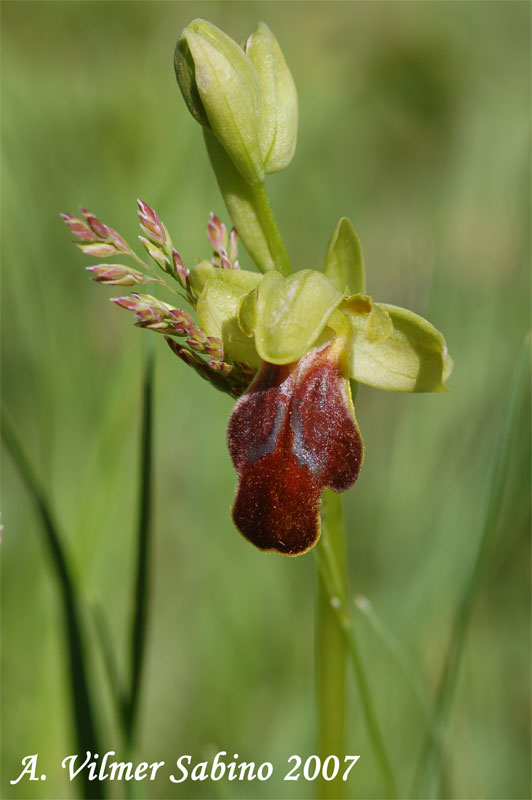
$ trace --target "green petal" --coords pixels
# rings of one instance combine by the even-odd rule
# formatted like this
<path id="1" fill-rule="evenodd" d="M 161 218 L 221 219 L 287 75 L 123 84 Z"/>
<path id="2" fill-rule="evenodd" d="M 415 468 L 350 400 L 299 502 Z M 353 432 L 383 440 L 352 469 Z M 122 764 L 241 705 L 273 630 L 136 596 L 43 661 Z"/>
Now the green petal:
<path id="1" fill-rule="evenodd" d="M 389 313 L 381 306 L 377 304 L 373 304 L 371 311 L 368 315 L 365 330 L 365 336 L 366 340 L 372 343 L 376 343 L 381 342 L 388 338 L 393 332 L 394 326 Z"/>
<path id="2" fill-rule="evenodd" d="M 446 344 L 442 335 L 432 324 L 413 312 L 395 306 L 378 304 L 373 306 L 389 314 L 393 327 L 391 333 L 385 338 L 379 341 L 372 341 L 367 338 L 366 327 L 368 323 L 368 316 L 350 314 L 354 335 L 351 357 L 350 374 L 355 380 L 384 390 L 403 392 L 447 392 L 444 383 L 452 369 L 452 360 L 448 354 Z"/>
<path id="3" fill-rule="evenodd" d="M 302 270 L 284 279 L 278 272 L 267 272 L 258 288 L 256 302 L 255 344 L 260 357 L 264 360 L 276 364 L 285 364 L 298 360 L 314 343 L 325 327 L 332 312 L 342 301 L 342 295 L 323 274 L 315 270 Z"/>
<path id="4" fill-rule="evenodd" d="M 238 311 L 238 323 L 243 333 L 248 337 L 253 335 L 257 322 L 257 300 L 258 290 L 254 289 L 241 299 Z"/>
<path id="5" fill-rule="evenodd" d="M 350 293 L 365 293 L 365 278 L 363 257 L 359 239 L 350 221 L 345 217 L 340 219 L 331 237 L 327 250 L 323 272 L 330 281 L 334 284 L 338 291 L 344 293 L 348 286 Z"/>
<path id="6" fill-rule="evenodd" d="M 248 39 L 245 49 L 258 74 L 261 90 L 261 101 L 259 115 L 259 139 L 266 173 L 272 173 L 285 168 L 291 161 L 296 147 L 298 116 L 298 104 L 296 88 L 280 47 L 275 37 L 265 23 L 260 22 L 256 30 Z"/>
<path id="7" fill-rule="evenodd" d="M 255 367 L 259 366 L 260 362 L 253 340 L 245 335 L 238 325 L 237 314 L 241 299 L 256 287 L 262 279 L 262 274 L 241 270 L 225 270 L 213 268 L 214 272 L 206 281 L 198 301 L 196 310 L 199 324 L 206 335 L 221 339 L 227 358 Z"/>

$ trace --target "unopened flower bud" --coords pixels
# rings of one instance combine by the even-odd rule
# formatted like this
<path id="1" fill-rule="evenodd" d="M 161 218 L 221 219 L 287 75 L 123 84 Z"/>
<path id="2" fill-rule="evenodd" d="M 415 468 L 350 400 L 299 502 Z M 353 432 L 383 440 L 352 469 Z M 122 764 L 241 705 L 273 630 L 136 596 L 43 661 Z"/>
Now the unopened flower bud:
<path id="1" fill-rule="evenodd" d="M 174 63 L 177 79 L 187 107 L 198 122 L 213 132 L 242 176 L 248 184 L 256 184 L 264 179 L 263 158 L 259 141 L 258 120 L 261 90 L 257 73 L 249 58 L 236 42 L 209 22 L 197 19 L 185 28 L 177 44 Z"/>
<path id="2" fill-rule="evenodd" d="M 266 174 L 286 168 L 292 159 L 296 145 L 298 121 L 298 104 L 296 88 L 278 42 L 266 24 L 261 22 L 246 42 L 245 51 L 256 69 L 259 79 L 261 91 L 261 101 L 259 113 L 259 140 Z"/>

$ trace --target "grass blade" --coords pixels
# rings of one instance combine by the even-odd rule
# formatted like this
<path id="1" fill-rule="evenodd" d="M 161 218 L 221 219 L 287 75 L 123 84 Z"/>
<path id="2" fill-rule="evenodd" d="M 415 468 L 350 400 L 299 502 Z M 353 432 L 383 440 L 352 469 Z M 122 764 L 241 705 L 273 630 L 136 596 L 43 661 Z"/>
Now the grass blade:
<path id="1" fill-rule="evenodd" d="M 130 681 L 125 722 L 125 737 L 130 748 L 134 741 L 138 712 L 139 699 L 144 661 L 149 595 L 149 570 L 151 551 L 153 444 L 153 384 L 154 366 L 153 343 L 148 338 L 143 383 L 143 406 L 141 432 L 139 499 L 137 535 L 137 559 L 130 631 Z"/>
<path id="2" fill-rule="evenodd" d="M 428 734 L 423 746 L 415 781 L 413 796 L 426 799 L 432 797 L 435 790 L 439 790 L 442 776 L 442 750 L 437 743 L 442 741 L 445 728 L 448 721 L 456 688 L 470 620 L 486 564 L 498 526 L 508 469 L 518 426 L 519 413 L 528 379 L 530 352 L 530 339 L 528 335 L 522 347 L 516 370 L 506 416 L 501 433 L 488 493 L 489 501 L 474 563 L 456 610 L 451 637 L 434 709 L 433 726 L 437 733 L 437 737 Z"/>
<path id="3" fill-rule="evenodd" d="M 123 688 L 114 652 L 112 639 L 104 609 L 99 603 L 94 603 L 92 610 L 93 620 L 105 670 L 108 680 L 118 719 L 123 730 L 125 730 L 125 725 L 127 710 L 127 702 Z"/>
<path id="4" fill-rule="evenodd" d="M 82 754 L 89 750 L 93 754 L 102 752 L 99 745 L 87 672 L 79 599 L 66 554 L 53 516 L 44 493 L 16 436 L 3 413 L 1 423 L 1 434 L 28 491 L 32 497 L 41 518 L 45 539 L 62 602 L 65 638 L 68 651 L 68 667 L 73 721 L 78 753 Z M 98 799 L 106 797 L 101 782 L 88 780 L 87 772 L 83 771 L 82 776 L 84 792 L 84 797 Z"/>
<path id="5" fill-rule="evenodd" d="M 379 617 L 369 599 L 360 595 L 355 598 L 356 608 L 366 619 L 374 632 L 397 664 L 417 701 L 420 710 L 429 728 L 432 724 L 432 716 L 428 698 L 421 680 L 414 667 L 408 655 L 400 642 Z"/>

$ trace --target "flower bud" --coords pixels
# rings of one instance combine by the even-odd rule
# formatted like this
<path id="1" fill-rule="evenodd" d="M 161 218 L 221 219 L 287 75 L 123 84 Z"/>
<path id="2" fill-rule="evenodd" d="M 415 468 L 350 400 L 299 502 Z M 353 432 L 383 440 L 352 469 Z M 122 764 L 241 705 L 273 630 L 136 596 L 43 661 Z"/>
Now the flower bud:
<path id="1" fill-rule="evenodd" d="M 177 79 L 187 107 L 198 122 L 213 132 L 246 182 L 250 185 L 261 182 L 264 178 L 263 161 L 258 133 L 258 118 L 260 102 L 260 86 L 256 70 L 248 57 L 237 43 L 213 25 L 198 18 L 185 28 L 177 44 L 174 62 Z"/>
<path id="2" fill-rule="evenodd" d="M 261 101 L 259 113 L 259 140 L 266 173 L 276 172 L 286 167 L 292 159 L 296 146 L 298 119 L 298 104 L 296 88 L 280 47 L 276 39 L 266 24 L 261 22 L 246 42 L 245 50 L 257 72 L 261 90 Z"/>

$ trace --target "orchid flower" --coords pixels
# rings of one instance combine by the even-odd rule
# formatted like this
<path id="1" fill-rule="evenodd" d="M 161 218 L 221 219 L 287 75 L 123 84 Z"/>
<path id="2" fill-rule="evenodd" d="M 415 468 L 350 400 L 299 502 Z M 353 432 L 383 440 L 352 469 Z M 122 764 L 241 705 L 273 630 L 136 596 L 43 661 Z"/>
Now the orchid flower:
<path id="1" fill-rule="evenodd" d="M 229 449 L 239 480 L 232 518 L 240 532 L 259 549 L 290 555 L 302 554 L 314 546 L 320 537 L 320 498 L 325 487 L 342 493 L 356 481 L 363 461 L 363 446 L 355 415 L 350 380 L 385 390 L 405 392 L 442 392 L 453 365 L 442 336 L 427 320 L 402 308 L 376 303 L 365 292 L 364 264 L 359 240 L 348 219 L 341 218 L 329 243 L 323 268 L 293 271 L 270 208 L 264 184 L 266 174 L 283 169 L 291 162 L 296 143 L 298 116 L 296 88 L 278 42 L 263 22 L 242 47 L 208 21 L 195 19 L 183 32 L 176 47 L 175 71 L 188 110 L 202 126 L 210 160 L 235 227 L 230 231 L 212 214 L 207 229 L 214 256 L 187 268 L 173 244 L 167 229 L 153 209 L 139 200 L 140 241 L 160 271 L 179 285 L 172 290 L 194 308 L 198 323 L 184 310 L 139 292 L 113 300 L 136 314 L 137 326 L 164 333 L 173 352 L 218 388 L 238 399 L 227 427 Z M 149 274 L 117 264 L 99 264 L 89 268 L 95 281 L 110 285 L 133 285 L 153 281 L 167 285 L 156 270 L 144 263 L 115 231 L 82 208 L 82 218 L 62 215 L 88 256 L 131 255 Z M 261 272 L 242 270 L 237 259 L 237 231 Z"/>
<path id="2" fill-rule="evenodd" d="M 324 271 L 304 269 L 285 278 L 275 270 L 262 275 L 250 271 L 222 271 L 204 263 L 191 270 L 190 282 L 198 294 L 197 315 L 204 334 L 221 340 L 226 356 L 257 370 L 256 376 L 235 406 L 228 426 L 228 446 L 240 480 L 233 512 L 234 523 L 244 536 L 259 548 L 290 555 L 302 554 L 315 545 L 320 535 L 319 503 L 322 491 L 326 486 L 340 493 L 354 484 L 363 461 L 363 446 L 355 415 L 349 379 L 382 389 L 403 392 L 443 392 L 452 364 L 443 337 L 428 321 L 405 309 L 376 303 L 363 292 L 352 293 L 348 285 L 364 290 L 364 272 L 359 241 L 348 220 L 342 219 L 329 245 Z"/>
<path id="3" fill-rule="evenodd" d="M 286 277 L 276 270 L 261 273 L 239 269 L 236 237 L 212 214 L 206 231 L 214 252 L 211 261 L 203 260 L 187 269 L 155 211 L 139 200 L 139 218 L 144 236 L 138 237 L 157 266 L 178 282 L 182 295 L 196 311 L 198 325 L 186 311 L 148 295 L 135 293 L 112 300 L 135 314 L 137 326 L 165 334 L 171 350 L 217 388 L 238 399 L 228 424 L 228 447 L 240 481 L 232 514 L 237 529 L 259 549 L 299 556 L 314 546 L 320 537 L 320 499 L 324 487 L 342 493 L 356 481 L 363 461 L 363 446 L 355 415 L 350 379 L 381 389 L 403 392 L 443 392 L 452 364 L 443 337 L 431 324 L 415 313 L 390 305 L 377 304 L 365 292 L 364 265 L 358 237 L 347 219 L 341 219 L 329 243 L 323 271 L 303 269 Z M 92 213 L 82 208 L 82 218 L 62 215 L 88 255 L 132 254 L 144 269 L 152 271 L 114 230 L 102 224 Z M 150 281 L 165 283 L 159 278 L 119 264 L 101 264 L 88 268 L 94 280 L 107 285 L 134 285 Z"/>

